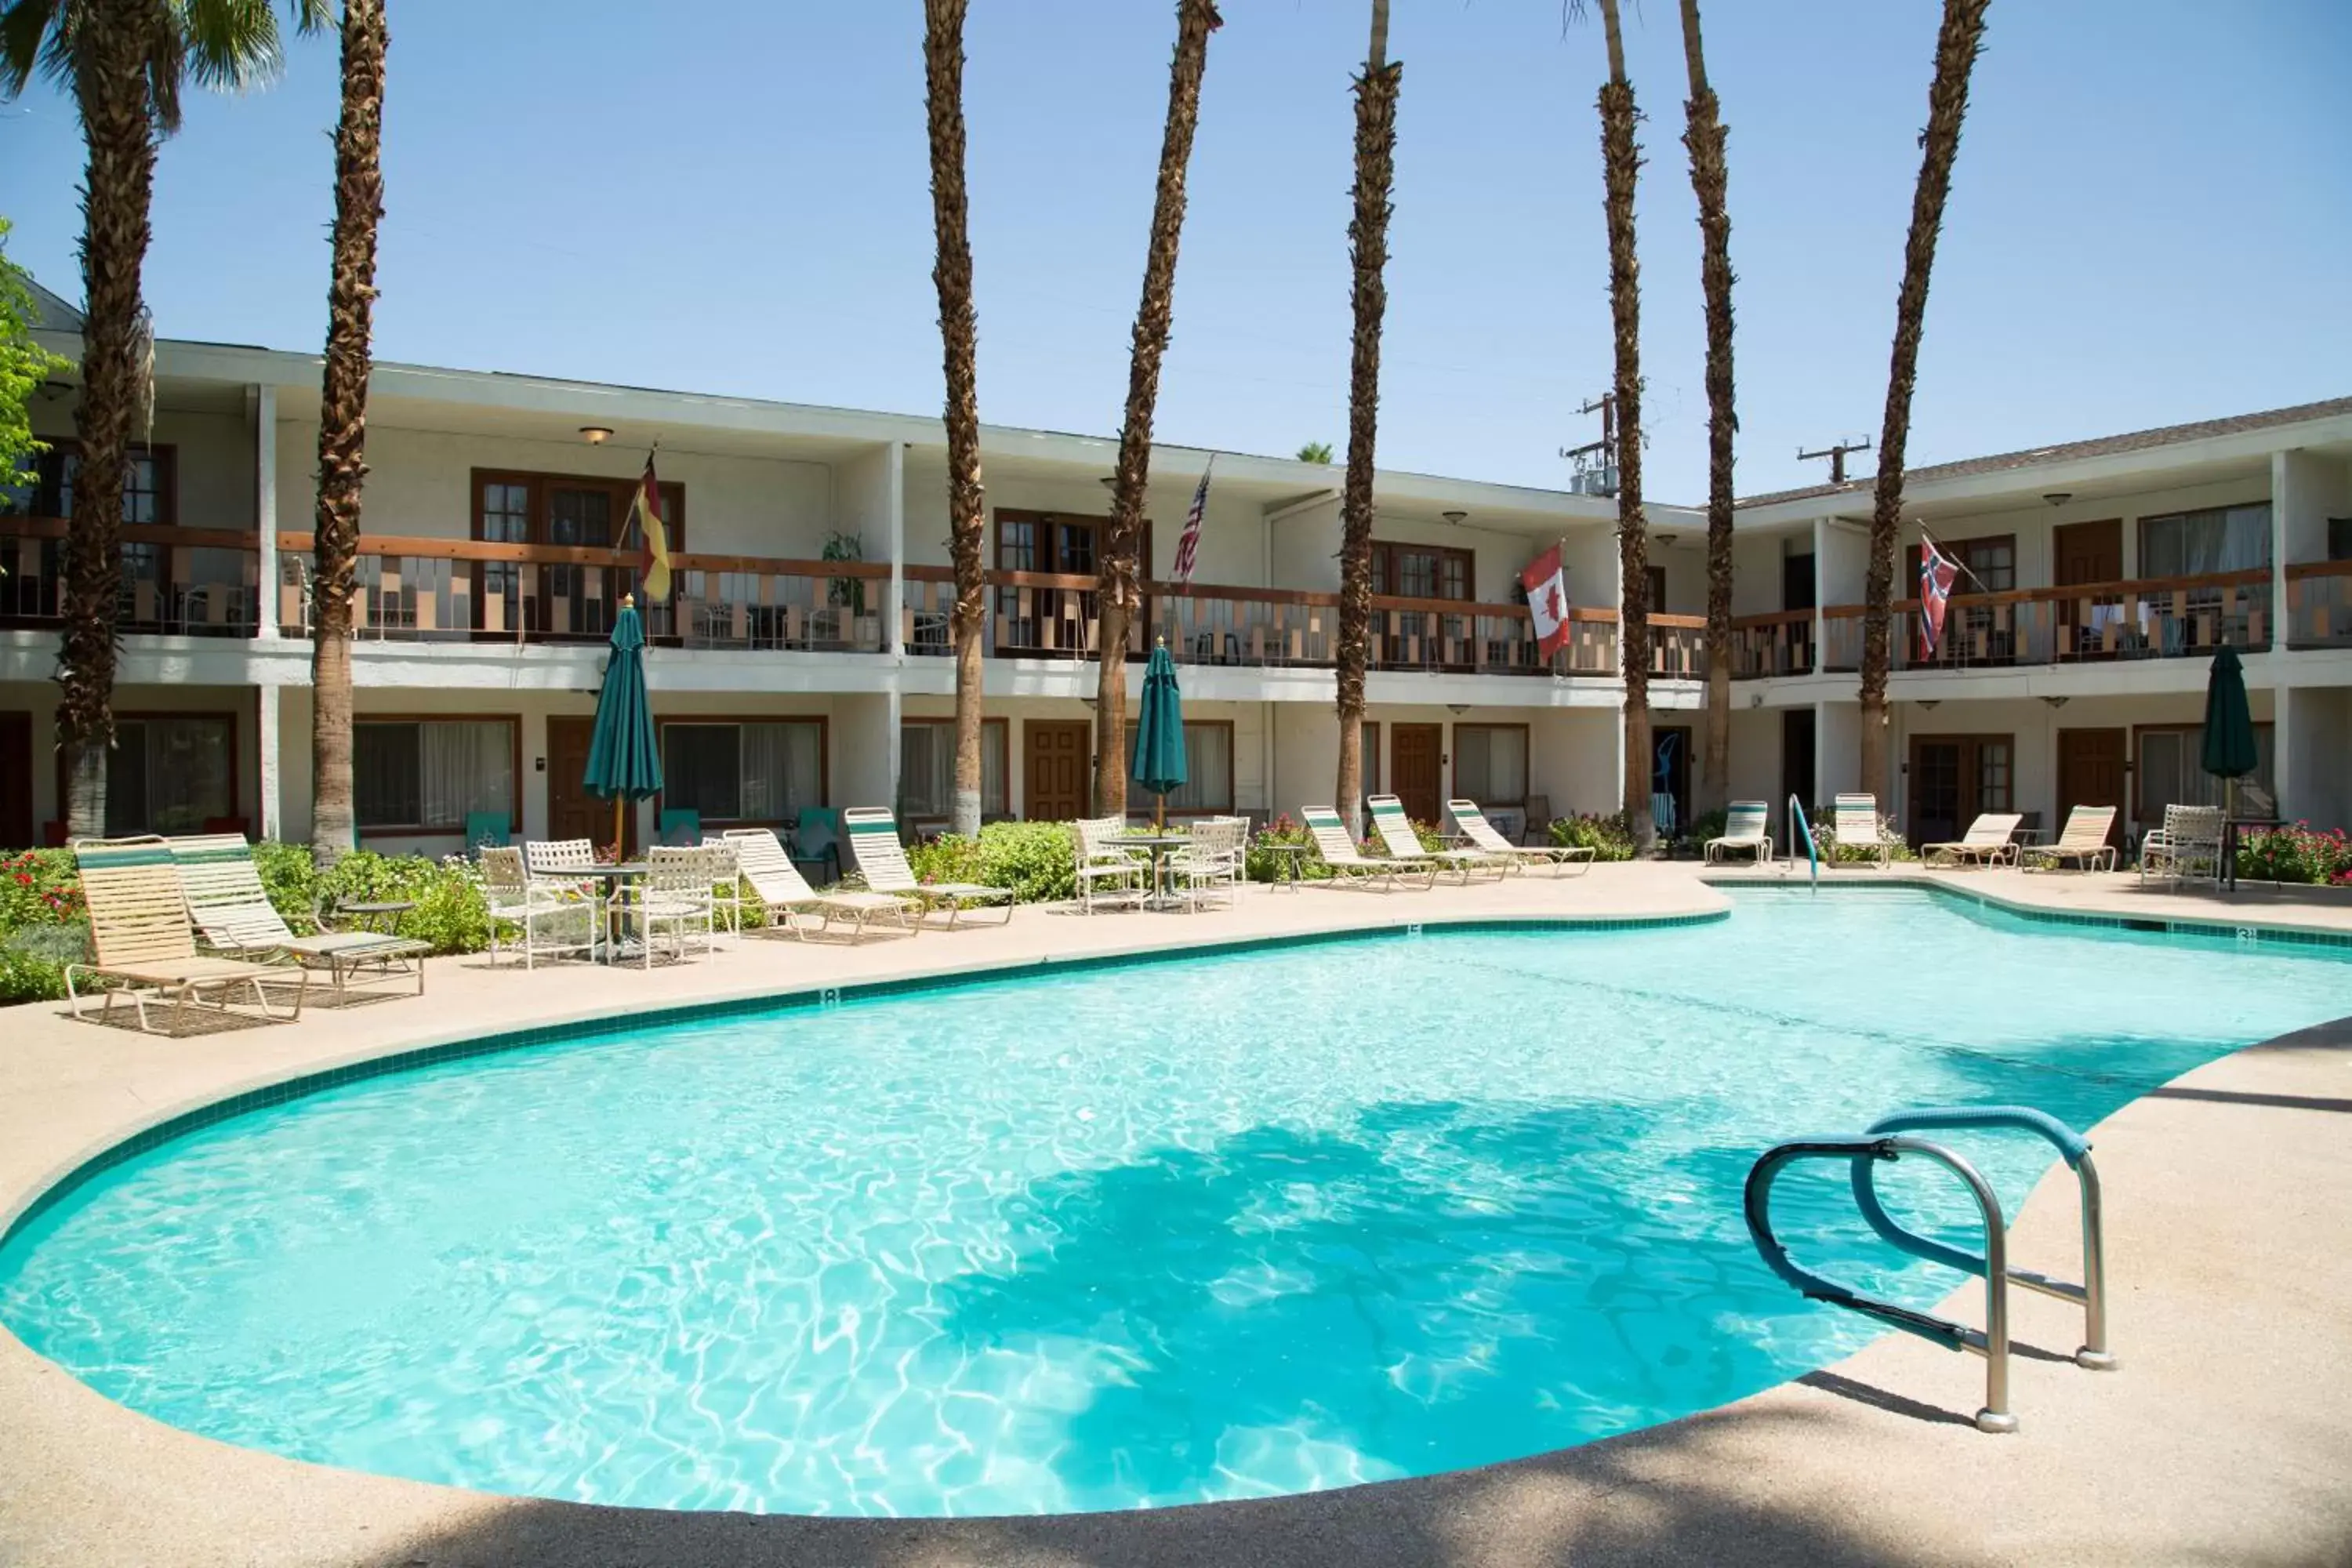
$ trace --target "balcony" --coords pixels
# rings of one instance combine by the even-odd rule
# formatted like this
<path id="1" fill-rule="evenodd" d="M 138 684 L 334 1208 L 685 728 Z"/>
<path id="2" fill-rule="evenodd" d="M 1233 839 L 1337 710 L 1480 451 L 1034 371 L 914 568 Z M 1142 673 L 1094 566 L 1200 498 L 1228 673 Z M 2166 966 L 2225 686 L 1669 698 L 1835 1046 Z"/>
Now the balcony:
<path id="1" fill-rule="evenodd" d="M 2260 568 L 2231 573 L 1953 596 L 1948 603 L 1944 637 L 1933 656 L 1923 657 L 1918 644 L 1918 600 L 1900 600 L 1890 608 L 1891 668 L 1899 671 L 2035 667 L 2208 657 L 2224 644 L 2244 650 L 2267 649 L 2272 637 L 2271 572 Z M 1840 605 L 1824 610 L 1823 669 L 1850 672 L 1861 668 L 1864 609 L 1861 605 Z"/>
<path id="2" fill-rule="evenodd" d="M 122 571 L 117 625 L 124 632 L 181 636 L 251 637 L 258 618 L 257 555 L 252 532 L 124 523 L 120 529 Z M 59 620 L 65 597 L 65 542 L 68 525 L 61 519 L 0 516 L 0 626 L 48 626 Z"/>
<path id="3" fill-rule="evenodd" d="M 2290 564 L 2286 570 L 2288 647 L 2294 649 L 2352 647 L 2352 561 Z"/>

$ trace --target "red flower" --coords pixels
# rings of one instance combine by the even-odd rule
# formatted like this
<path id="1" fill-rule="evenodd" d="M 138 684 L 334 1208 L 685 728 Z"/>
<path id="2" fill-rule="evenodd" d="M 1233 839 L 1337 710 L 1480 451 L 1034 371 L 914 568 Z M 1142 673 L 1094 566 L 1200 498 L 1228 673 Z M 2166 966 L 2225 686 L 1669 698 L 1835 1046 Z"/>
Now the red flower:
<path id="1" fill-rule="evenodd" d="M 33 883 L 33 878 L 29 875 L 20 871 L 16 874 L 16 880 L 21 885 L 30 887 Z"/>

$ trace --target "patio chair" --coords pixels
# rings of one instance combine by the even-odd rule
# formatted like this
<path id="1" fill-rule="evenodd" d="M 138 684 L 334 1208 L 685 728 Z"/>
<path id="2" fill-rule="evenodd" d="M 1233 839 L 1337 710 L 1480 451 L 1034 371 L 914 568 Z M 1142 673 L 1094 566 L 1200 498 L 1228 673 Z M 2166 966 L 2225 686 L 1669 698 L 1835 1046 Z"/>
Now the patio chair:
<path id="1" fill-rule="evenodd" d="M 1190 909 L 1196 910 L 1220 889 L 1229 902 L 1237 898 L 1243 877 L 1243 862 L 1247 835 L 1246 819 L 1235 817 L 1213 817 L 1192 823 L 1185 842 L 1167 861 L 1167 871 L 1171 880 Z"/>
<path id="2" fill-rule="evenodd" d="M 1766 802 L 1731 802 L 1727 807 L 1725 834 L 1707 840 L 1703 847 L 1703 858 L 1709 863 L 1716 862 L 1732 850 L 1748 850 L 1759 865 L 1772 860 L 1774 842 L 1768 833 L 1769 810 Z"/>
<path id="3" fill-rule="evenodd" d="M 843 868 L 840 847 L 840 814 L 826 807 L 808 807 L 799 810 L 789 849 L 794 860 L 803 866 L 815 866 L 821 883 L 827 884 L 840 880 Z"/>
<path id="4" fill-rule="evenodd" d="M 698 808 L 668 808 L 661 811 L 657 818 L 656 843 L 671 847 L 694 847 L 701 844 L 703 837 Z"/>
<path id="5" fill-rule="evenodd" d="M 2143 881 L 2159 877 L 2176 887 L 2185 880 L 2219 881 L 2221 868 L 2223 815 L 2221 807 L 2173 805 L 2167 807 L 2163 826 L 2146 835 L 2141 847 L 2139 875 Z"/>
<path id="6" fill-rule="evenodd" d="M 1953 865 L 2000 866 L 2015 858 L 2014 835 L 2022 818 L 2021 813 L 1989 814 L 1979 814 L 1962 839 L 1923 845 L 1922 856 L 1931 863 L 1938 855 Z"/>
<path id="7" fill-rule="evenodd" d="M 1517 843 L 1520 847 L 1548 847 L 1552 816 L 1548 795 L 1529 795 L 1525 802 L 1524 814 Z"/>
<path id="8" fill-rule="evenodd" d="M 1381 885 L 1381 891 L 1391 890 L 1404 867 L 1393 859 L 1367 858 L 1360 854 L 1334 807 L 1306 807 L 1301 814 L 1320 858 L 1332 870 L 1334 884 L 1370 878 Z M 1422 867 L 1427 873 L 1423 888 L 1433 887 L 1438 866 L 1433 859 Z"/>
<path id="9" fill-rule="evenodd" d="M 299 1017 L 308 982 L 308 970 L 274 970 L 234 958 L 200 957 L 170 847 L 156 835 L 117 840 L 88 839 L 72 842 L 90 924 L 93 960 L 65 965 L 64 975 L 72 1016 L 82 1017 L 80 1004 L 89 990 L 104 995 L 99 1021 L 108 1021 L 120 996 L 130 997 L 141 1030 L 153 1032 L 147 1007 L 150 994 L 173 1005 L 171 1026 L 176 1030 L 194 1006 L 206 1006 L 225 1016 L 232 1014 L 230 997 L 241 990 L 249 994 L 252 1005 L 266 1021 L 290 1021 Z M 292 1008 L 282 1016 L 272 1012 L 263 983 L 290 979 L 295 986 Z"/>
<path id="10" fill-rule="evenodd" d="M 1501 865 L 1507 874 L 1523 870 L 1531 864 L 1545 864 L 1553 867 L 1557 873 L 1573 866 L 1580 875 L 1591 866 L 1597 852 L 1590 846 L 1531 845 L 1513 844 L 1487 819 L 1478 803 L 1465 798 L 1447 801 L 1446 809 L 1454 821 L 1459 836 L 1472 847 L 1482 851 Z"/>
<path id="11" fill-rule="evenodd" d="M 715 950 L 715 913 L 710 854 L 699 846 L 655 846 L 648 849 L 646 874 L 617 890 L 611 906 L 621 920 L 637 929 L 643 968 L 651 969 L 661 928 L 669 928 L 672 953 L 682 962 L 687 955 L 689 940 L 698 930 L 705 954 Z"/>
<path id="12" fill-rule="evenodd" d="M 730 829 L 721 837 L 733 850 L 740 874 L 751 889 L 758 910 L 754 930 L 783 930 L 804 941 L 809 934 L 797 917 L 813 911 L 820 917 L 819 934 L 829 932 L 837 915 L 853 922 L 852 940 L 863 938 L 868 920 L 889 915 L 903 931 L 913 931 L 906 918 L 912 904 L 908 899 L 877 891 L 833 891 L 820 894 L 812 889 L 772 830 L 765 827 Z"/>
<path id="13" fill-rule="evenodd" d="M 495 967 L 500 957 L 502 927 L 519 926 L 526 970 L 534 969 L 537 956 L 561 957 L 584 952 L 593 958 L 601 920 L 600 900 L 573 882 L 528 873 L 524 849 L 509 847 L 485 847 L 480 855 L 486 905 L 490 920 L 490 960 Z M 576 937 L 566 928 L 576 928 Z"/>
<path id="14" fill-rule="evenodd" d="M 2024 847 L 2021 857 L 2025 869 L 2057 869 L 2064 860 L 2073 859 L 2083 870 L 2116 869 L 2118 851 L 2109 840 L 2116 813 L 2116 806 L 2077 805 L 2073 808 L 2058 840 L 2051 845 Z"/>
<path id="15" fill-rule="evenodd" d="M 1887 831 L 1879 815 L 1874 795 L 1864 794 L 1843 794 L 1835 796 L 1832 817 L 1832 838 L 1838 849 L 1860 847 L 1882 870 L 1891 866 L 1892 851 L 1900 839 Z"/>
<path id="16" fill-rule="evenodd" d="M 712 890 L 715 923 L 723 923 L 730 934 L 740 935 L 744 898 L 739 858 L 735 846 L 722 837 L 703 837 L 698 844 L 705 855 Z"/>
<path id="17" fill-rule="evenodd" d="M 467 853 L 473 854 L 487 847 L 506 847 L 511 842 L 511 818 L 506 811 L 467 812 L 465 820 L 465 837 Z"/>
<path id="18" fill-rule="evenodd" d="M 344 998 L 352 981 L 363 973 L 376 980 L 415 979 L 416 995 L 424 994 L 425 956 L 433 951 L 431 942 L 381 933 L 331 933 L 298 938 L 268 900 L 248 844 L 240 835 L 211 835 L 165 839 L 189 913 L 204 945 L 225 956 L 269 963 L 291 963 L 327 973 L 338 1002 Z"/>
<path id="19" fill-rule="evenodd" d="M 1451 868 L 1465 886 L 1473 870 L 1490 870 L 1498 878 L 1504 874 L 1504 861 L 1480 848 L 1426 849 L 1397 795 L 1382 795 L 1370 797 L 1368 802 L 1371 821 L 1389 858 L 1402 863 L 1427 863 L 1435 868 Z"/>
<path id="20" fill-rule="evenodd" d="M 927 910 L 943 902 L 949 910 L 948 929 L 953 929 L 961 918 L 964 905 L 1003 903 L 1003 923 L 1009 923 L 1014 901 L 1013 889 L 959 882 L 924 884 L 917 881 L 907 860 L 893 813 L 886 808 L 851 808 L 843 814 L 853 858 L 872 891 L 918 900 Z"/>
<path id="21" fill-rule="evenodd" d="M 1120 816 L 1076 820 L 1073 836 L 1076 889 L 1081 911 L 1091 913 L 1099 903 L 1144 903 L 1151 892 L 1152 864 L 1149 857 L 1108 842 L 1125 829 Z"/>

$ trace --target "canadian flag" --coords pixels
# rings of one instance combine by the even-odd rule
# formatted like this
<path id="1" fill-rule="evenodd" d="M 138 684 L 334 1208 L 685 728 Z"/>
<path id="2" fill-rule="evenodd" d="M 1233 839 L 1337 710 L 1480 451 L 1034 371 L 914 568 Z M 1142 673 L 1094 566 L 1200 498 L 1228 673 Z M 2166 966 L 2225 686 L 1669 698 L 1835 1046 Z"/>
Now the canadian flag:
<path id="1" fill-rule="evenodd" d="M 1547 659 L 1569 640 L 1570 628 L 1569 603 L 1560 548 L 1557 543 L 1525 569 L 1520 579 L 1527 595 L 1540 656 Z"/>

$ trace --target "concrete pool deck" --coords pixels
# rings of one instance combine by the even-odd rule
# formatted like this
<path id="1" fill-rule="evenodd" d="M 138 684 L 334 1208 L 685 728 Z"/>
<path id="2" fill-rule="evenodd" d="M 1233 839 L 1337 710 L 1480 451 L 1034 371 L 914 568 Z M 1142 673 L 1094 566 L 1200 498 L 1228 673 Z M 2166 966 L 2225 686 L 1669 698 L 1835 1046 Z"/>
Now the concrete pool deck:
<path id="1" fill-rule="evenodd" d="M 2107 1194 L 2111 1334 L 2123 1371 L 2088 1373 L 2062 1359 L 2079 1341 L 2079 1316 L 2053 1300 L 2013 1294 L 2015 1436 L 1985 1436 L 1967 1423 L 1981 1399 L 1981 1363 L 1903 1335 L 1885 1338 L 1835 1366 L 1712 1412 L 1602 1442 L 1479 1470 L 1283 1499 L 1144 1512 L 1014 1520 L 887 1521 L 665 1513 L 502 1498 L 301 1464 L 180 1432 L 114 1405 L 0 1331 L 0 1564 L 381 1568 L 730 1564 L 1341 1565 L 1642 1563 L 2352 1563 L 2352 1018 L 2210 1062 L 2116 1113 L 2094 1133 Z M 843 946 L 745 941 L 690 963 L 653 970 L 489 970 L 482 958 L 434 960 L 426 997 L 307 1012 L 300 1024 L 162 1038 L 68 1020 L 50 1004 L 0 1010 L 0 1215 L 89 1154 L 181 1110 L 342 1062 L 502 1028 L 721 997 L 1229 940 L 1467 919 L 1703 915 L 1725 903 L 1690 865 L 1643 865 L 1426 892 L 1255 892 L 1230 912 L 1093 917 L 1025 909 L 1008 925 Z M 2322 891 L 2208 896 L 2140 891 L 2130 878 L 1910 872 L 2036 910 L 2352 933 L 2352 903 Z M 2011 1227 L 2016 1260 L 2070 1277 L 2078 1268 L 2072 1177 L 2059 1170 L 2037 1190 Z M 1979 1321 L 1979 1289 L 1956 1294 L 1953 1315 Z M 1849 870 L 1839 882 L 1904 879 Z"/>

